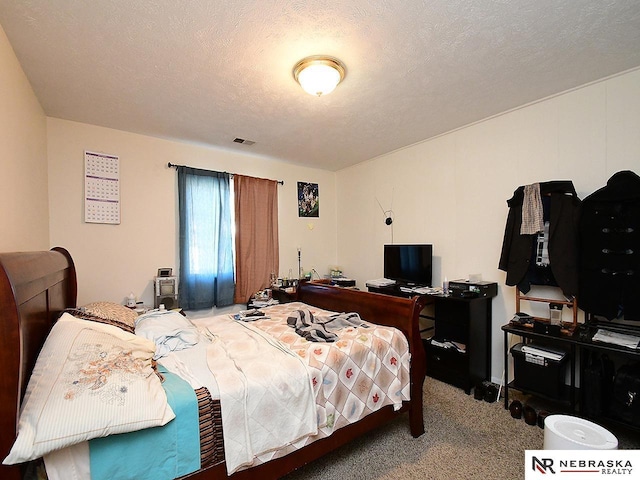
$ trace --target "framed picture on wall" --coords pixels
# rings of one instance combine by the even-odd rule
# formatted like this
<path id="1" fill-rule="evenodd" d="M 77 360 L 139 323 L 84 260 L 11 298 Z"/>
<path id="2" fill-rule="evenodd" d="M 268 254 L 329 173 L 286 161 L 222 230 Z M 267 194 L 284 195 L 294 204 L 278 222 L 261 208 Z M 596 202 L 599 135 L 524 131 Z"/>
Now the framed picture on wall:
<path id="1" fill-rule="evenodd" d="M 319 193 L 318 184 L 302 182 L 298 182 L 298 207 L 299 217 L 319 217 Z"/>

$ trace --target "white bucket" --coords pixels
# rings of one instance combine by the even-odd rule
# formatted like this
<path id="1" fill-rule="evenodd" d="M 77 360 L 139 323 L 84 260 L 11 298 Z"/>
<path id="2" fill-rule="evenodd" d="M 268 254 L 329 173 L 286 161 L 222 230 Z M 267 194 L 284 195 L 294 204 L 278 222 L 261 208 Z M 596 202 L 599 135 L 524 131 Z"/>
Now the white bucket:
<path id="1" fill-rule="evenodd" d="M 565 415 L 550 415 L 545 418 L 544 429 L 544 439 L 543 448 L 546 450 L 610 450 L 617 449 L 618 445 L 618 440 L 612 433 L 599 425 L 578 417 Z"/>

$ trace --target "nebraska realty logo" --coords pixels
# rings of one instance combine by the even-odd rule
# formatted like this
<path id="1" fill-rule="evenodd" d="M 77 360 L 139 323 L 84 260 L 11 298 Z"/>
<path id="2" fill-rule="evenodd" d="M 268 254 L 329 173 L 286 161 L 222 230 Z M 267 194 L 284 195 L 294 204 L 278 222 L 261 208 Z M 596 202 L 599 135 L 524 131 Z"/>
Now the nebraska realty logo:
<path id="1" fill-rule="evenodd" d="M 525 480 L 548 478 L 559 479 L 594 479 L 614 476 L 618 478 L 622 477 L 631 478 L 640 478 L 640 451 L 636 450 L 539 450 L 537 451 L 525 451 Z"/>

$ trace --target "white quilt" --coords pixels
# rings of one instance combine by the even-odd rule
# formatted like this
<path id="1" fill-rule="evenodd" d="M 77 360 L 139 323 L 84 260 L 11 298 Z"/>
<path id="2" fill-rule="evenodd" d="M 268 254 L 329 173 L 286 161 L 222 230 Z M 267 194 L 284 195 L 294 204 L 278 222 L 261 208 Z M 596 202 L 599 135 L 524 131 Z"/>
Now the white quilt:
<path id="1" fill-rule="evenodd" d="M 307 368 L 298 355 L 294 353 L 285 345 L 250 324 L 236 321 L 227 316 L 219 316 L 209 319 L 198 319 L 195 323 L 199 326 L 206 326 L 215 338 L 207 350 L 207 362 L 217 381 L 220 394 L 227 472 L 231 474 L 243 466 L 252 464 L 257 456 L 293 443 L 303 438 L 317 433 L 317 421 L 313 387 Z"/>
<path id="2" fill-rule="evenodd" d="M 230 315 L 182 318 L 179 322 L 189 322 L 201 336 L 197 345 L 182 349 L 176 348 L 160 360 L 169 370 L 181 376 L 196 388 L 204 384 L 221 403 L 226 462 L 229 473 L 285 455 L 317 439 L 327 437 L 338 428 L 355 422 L 372 412 L 389 405 L 399 408 L 409 397 L 410 383 L 409 378 L 410 356 L 406 339 L 397 329 L 372 325 L 367 328 L 348 327 L 340 331 L 338 341 L 330 343 L 310 342 L 296 334 L 285 320 L 299 308 L 310 308 L 315 315 L 327 315 L 331 313 L 296 302 L 264 308 L 270 318 L 252 323 L 234 321 Z M 81 466 L 80 455 L 50 455 L 66 462 L 58 469 L 62 474 L 61 480 L 88 478 L 70 473 L 84 471 L 80 468 L 71 468 L 69 458 Z M 150 338 L 160 338 L 177 327 L 173 321 L 155 323 Z M 47 457 L 47 468 L 53 459 Z"/>

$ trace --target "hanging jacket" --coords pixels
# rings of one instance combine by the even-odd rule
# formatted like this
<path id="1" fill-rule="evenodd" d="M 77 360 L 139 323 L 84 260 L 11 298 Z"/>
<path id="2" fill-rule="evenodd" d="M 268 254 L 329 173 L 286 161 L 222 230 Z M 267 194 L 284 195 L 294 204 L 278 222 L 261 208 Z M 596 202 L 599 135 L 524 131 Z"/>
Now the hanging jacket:
<path id="1" fill-rule="evenodd" d="M 610 320 L 622 316 L 626 319 L 640 320 L 640 177 L 632 171 L 620 171 L 612 176 L 604 186 L 584 199 L 579 225 L 579 289 L 578 306 L 586 312 L 604 317 Z"/>
<path id="2" fill-rule="evenodd" d="M 545 215 L 549 220 L 549 228 L 548 251 L 550 272 L 545 281 L 539 279 L 544 276 L 536 272 L 535 257 L 536 234 L 520 234 L 522 220 L 522 206 L 524 198 L 524 186 L 517 187 L 511 199 L 507 201 L 509 208 L 499 265 L 499 269 L 507 272 L 506 285 L 517 286 L 522 293 L 528 293 L 531 284 L 558 285 L 566 296 L 576 296 L 578 291 L 578 245 L 577 236 L 581 202 L 570 180 L 544 182 L 540 183 L 540 194 L 543 199 Z"/>

